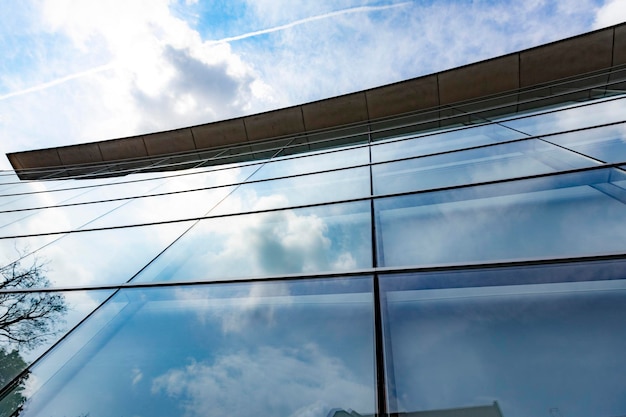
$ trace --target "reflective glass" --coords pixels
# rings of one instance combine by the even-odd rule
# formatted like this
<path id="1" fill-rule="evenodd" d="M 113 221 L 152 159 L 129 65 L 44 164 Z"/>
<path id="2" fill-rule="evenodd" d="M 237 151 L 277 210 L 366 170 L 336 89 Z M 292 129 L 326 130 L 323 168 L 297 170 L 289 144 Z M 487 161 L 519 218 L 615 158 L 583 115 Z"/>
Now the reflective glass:
<path id="1" fill-rule="evenodd" d="M 71 182 L 67 180 L 59 180 L 57 181 L 20 181 L 11 183 L 3 186 L 1 189 L 0 197 L 15 196 L 36 191 L 42 191 L 61 188 L 67 188 Z"/>
<path id="2" fill-rule="evenodd" d="M 206 219 L 199 222 L 137 277 L 137 281 L 186 281 L 219 280 L 274 275 L 339 271 L 372 267 L 370 202 L 366 201 L 317 207 L 306 209 L 294 209 Z"/>
<path id="3" fill-rule="evenodd" d="M 4 190 L 0 195 L 0 210 L 8 210 L 52 205 L 79 195 L 91 189 L 89 188 L 77 188 L 71 186 L 72 181 L 32 181 L 12 185 L 10 189 Z"/>
<path id="4" fill-rule="evenodd" d="M 74 198 L 62 200 L 57 197 L 58 193 L 52 193 L 51 197 L 60 202 L 80 203 L 101 201 L 111 199 L 119 199 L 140 196 L 152 192 L 156 192 L 168 181 L 167 179 L 129 180 L 127 176 L 122 179 L 118 179 L 114 182 L 94 185 L 85 189 L 81 193 L 76 195 Z M 82 181 L 75 182 L 77 187 L 81 187 Z M 136 178 L 135 176 L 130 178 Z"/>
<path id="5" fill-rule="evenodd" d="M 12 292 L 0 292 L 0 390 L 9 383 L 54 344 L 102 303 L 114 291 L 31 292 L 20 293 Z M 30 286 L 44 287 L 49 283 L 45 264 L 20 264 L 13 268 L 0 268 L 1 290 L 9 290 L 26 289 Z M 0 406 L 0 413 L 6 411 Z"/>
<path id="6" fill-rule="evenodd" d="M 12 171 L 0 170 L 0 184 L 3 187 L 8 184 L 19 182 L 19 179 L 16 174 Z M 0 187 L 0 193 L 3 188 Z"/>
<path id="7" fill-rule="evenodd" d="M 316 154 L 301 155 L 291 158 L 272 160 L 266 162 L 260 168 L 250 179 L 255 180 L 290 176 L 354 166 L 368 164 L 369 160 L 369 152 L 367 147 L 363 146 L 344 150 L 320 153 Z"/>
<path id="8" fill-rule="evenodd" d="M 302 205 L 315 204 L 340 200 L 347 200 L 366 197 L 370 196 L 370 184 L 369 167 L 363 167 L 281 179 L 242 184 L 234 189 L 232 193 L 211 212 L 211 214 L 222 214 L 289 207 Z"/>
<path id="9" fill-rule="evenodd" d="M 386 347 L 386 370 L 390 411 L 404 413 L 423 412 L 427 415 L 477 415 L 515 417 L 538 416 L 620 416 L 626 413 L 623 377 L 626 373 L 624 318 L 626 314 L 626 280 L 625 265 L 609 265 L 609 279 L 603 265 L 575 266 L 554 266 L 449 272 L 382 277 L 380 281 L 386 303 L 383 308 L 384 334 L 388 336 Z"/>
<path id="10" fill-rule="evenodd" d="M 140 197 L 146 195 L 173 193 L 190 190 L 205 190 L 212 187 L 220 187 L 237 183 L 246 179 L 257 167 L 253 166 L 229 167 L 224 167 L 209 169 L 205 168 L 181 171 L 164 176 L 164 173 L 134 174 L 105 187 L 99 187 L 95 193 L 88 195 L 74 201 L 88 201 L 103 200 L 109 198 L 117 198 Z"/>
<path id="11" fill-rule="evenodd" d="M 17 236 L 36 233 L 56 233 L 69 231 L 81 228 L 86 226 L 96 219 L 113 211 L 122 206 L 123 202 L 107 202 L 94 204 L 52 208 L 25 212 L 19 212 L 22 216 L 13 214 L 8 217 L 9 222 L 5 224 L 0 224 L 0 236 Z M 17 217 L 17 219 L 12 219 L 12 217 Z"/>
<path id="12" fill-rule="evenodd" d="M 103 284 L 120 284 L 129 280 L 187 229 L 191 226 L 191 222 L 176 223 L 142 227 L 105 230 L 26 238 L 0 240 L 0 265 L 7 265 L 19 259 L 24 265 L 37 261 L 47 264 L 48 276 L 52 286 L 77 286 Z"/>
<path id="13" fill-rule="evenodd" d="M 595 170 L 576 174 L 557 175 L 535 179 L 380 199 L 375 201 L 379 265 L 392 266 L 478 262 L 500 260 L 595 255 L 626 251 L 626 212 L 624 190 L 614 185 L 612 181 L 622 181 L 625 177 L 616 170 Z"/>
<path id="14" fill-rule="evenodd" d="M 220 169 L 198 169 L 175 173 L 166 173 L 158 172 L 130 175 L 121 177 L 59 181 L 44 181 L 24 183 L 28 184 L 28 188 L 21 191 L 31 194 L 17 195 L 12 192 L 0 198 L 0 210 L 12 210 L 28 208 L 47 207 L 62 204 L 70 204 L 99 202 L 111 199 L 126 199 L 148 195 L 170 193 L 233 184 L 243 180 L 254 171 L 254 167 L 242 167 L 228 168 L 220 167 Z"/>
<path id="15" fill-rule="evenodd" d="M 375 194 L 387 194 L 476 183 L 552 172 L 595 165 L 592 160 L 540 140 L 528 140 L 518 142 L 496 145 L 469 150 L 375 165 L 372 168 L 374 188 Z"/>
<path id="16" fill-rule="evenodd" d="M 51 207 L 58 205 L 76 203 L 84 200 L 86 197 L 83 196 L 92 194 L 97 188 L 93 187 L 86 188 L 72 189 L 60 191 L 49 191 L 35 192 L 28 194 L 17 196 L 0 197 L 0 213 L 8 212 L 18 210 L 30 210 Z M 97 201 L 97 198 L 92 199 Z"/>
<path id="17" fill-rule="evenodd" d="M 276 416 L 303 415 L 325 417 L 334 409 L 353 410 L 364 416 L 375 413 L 372 291 L 370 278 L 264 283 L 240 285 L 176 287 L 122 290 L 91 319 L 33 368 L 23 385 L 29 388 L 21 393 L 27 400 L 21 416 L 51 415 L 66 416 L 92 415 L 105 416 L 198 416 L 217 415 L 246 417 L 251 415 Z M 101 328 L 92 328 L 88 323 L 93 319 Z"/>
<path id="18" fill-rule="evenodd" d="M 383 162 L 396 159 L 427 155 L 437 153 L 451 151 L 470 147 L 502 142 L 522 138 L 527 136 L 523 134 L 496 124 L 488 124 L 469 128 L 459 129 L 397 141 L 373 144 L 371 149 L 373 162 Z"/>
<path id="19" fill-rule="evenodd" d="M 588 129 L 570 133 L 550 136 L 545 139 L 551 142 L 563 146 L 604 162 L 613 163 L 626 162 L 626 123 L 611 125 L 593 129 Z"/>
<path id="20" fill-rule="evenodd" d="M 626 98 L 604 100 L 593 103 L 550 112 L 519 119 L 498 122 L 503 126 L 512 128 L 533 136 L 560 132 L 611 123 L 620 122 L 625 121 Z"/>
<path id="21" fill-rule="evenodd" d="M 199 191 L 170 194 L 158 196 L 138 198 L 124 201 L 119 208 L 90 223 L 89 227 L 108 227 L 172 221 L 190 219 L 204 216 L 213 211 L 231 191 L 234 187 L 222 187 L 218 188 Z"/>

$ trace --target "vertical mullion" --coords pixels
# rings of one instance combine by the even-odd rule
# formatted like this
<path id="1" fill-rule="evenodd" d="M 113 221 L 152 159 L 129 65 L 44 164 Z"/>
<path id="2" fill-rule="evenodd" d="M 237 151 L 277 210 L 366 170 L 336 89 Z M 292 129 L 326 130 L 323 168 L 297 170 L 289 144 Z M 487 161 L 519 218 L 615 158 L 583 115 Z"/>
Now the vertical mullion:
<path id="1" fill-rule="evenodd" d="M 382 322 L 381 298 L 378 275 L 375 273 L 373 277 L 374 320 L 375 356 L 376 389 L 377 397 L 376 405 L 377 405 L 376 416 L 387 416 L 387 402 L 385 374 L 385 357 L 383 333 Z M 376 235 L 376 218 L 374 208 L 374 198 L 372 159 L 372 145 L 371 132 L 368 132 L 369 170 L 370 192 L 371 237 L 372 253 L 372 267 L 376 268 L 378 264 L 377 242 Z"/>

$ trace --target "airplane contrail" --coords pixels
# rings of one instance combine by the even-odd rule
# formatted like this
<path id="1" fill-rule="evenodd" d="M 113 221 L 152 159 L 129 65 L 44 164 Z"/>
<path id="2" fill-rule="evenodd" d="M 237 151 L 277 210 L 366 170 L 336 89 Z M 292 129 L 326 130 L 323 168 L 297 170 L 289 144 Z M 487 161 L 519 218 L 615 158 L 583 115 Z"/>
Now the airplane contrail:
<path id="1" fill-rule="evenodd" d="M 409 0 L 405 2 L 380 6 L 363 6 L 345 9 L 319 15 L 313 16 L 298 20 L 282 25 L 274 27 L 251 32 L 208 42 L 210 44 L 216 44 L 232 42 L 260 35 L 279 31 L 310 22 L 340 15 L 356 13 L 365 13 L 405 6 L 411 3 Z"/>
<path id="2" fill-rule="evenodd" d="M 110 63 L 108 64 L 96 67 L 80 72 L 72 74 L 44 83 L 31 87 L 22 90 L 16 91 L 2 95 L 0 95 L 0 101 L 13 97 L 20 96 L 26 94 L 43 90 L 66 82 L 72 80 L 97 73 L 102 72 L 114 68 L 114 63 Z"/>

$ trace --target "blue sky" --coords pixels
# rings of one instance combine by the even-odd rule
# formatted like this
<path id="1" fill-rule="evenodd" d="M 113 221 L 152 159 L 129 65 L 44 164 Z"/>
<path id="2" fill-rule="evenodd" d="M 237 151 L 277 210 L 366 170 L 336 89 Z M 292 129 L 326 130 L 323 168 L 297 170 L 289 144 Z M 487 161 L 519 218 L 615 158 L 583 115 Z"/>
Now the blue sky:
<path id="1" fill-rule="evenodd" d="M 258 0 L 212 1 L 168 0 L 106 1 L 39 0 L 16 2 L 0 0 L 0 152 L 4 153 L 122 137 L 220 120 L 288 106 L 369 88 L 458 66 L 582 33 L 626 20 L 626 0 L 500 1 L 406 1 L 326 0 L 314 1 Z M 10 168 L 5 156 L 1 158 L 0 169 Z"/>

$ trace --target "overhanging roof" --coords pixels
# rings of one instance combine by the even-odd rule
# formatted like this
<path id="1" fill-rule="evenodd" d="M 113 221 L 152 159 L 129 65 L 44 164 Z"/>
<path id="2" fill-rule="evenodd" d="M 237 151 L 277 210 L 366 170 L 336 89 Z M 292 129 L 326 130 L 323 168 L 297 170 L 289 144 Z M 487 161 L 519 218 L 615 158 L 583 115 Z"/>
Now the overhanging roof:
<path id="1" fill-rule="evenodd" d="M 235 147 L 243 147 L 250 153 L 271 149 L 282 138 L 300 136 L 300 145 L 328 136 L 329 131 L 344 128 L 348 137 L 365 125 L 368 132 L 389 128 L 390 124 L 414 123 L 436 119 L 441 124 L 440 119 L 487 109 L 507 109 L 507 103 L 516 106 L 515 111 L 532 107 L 538 97 L 549 97 L 558 92 L 588 92 L 626 79 L 626 23 L 469 65 L 376 88 L 268 112 L 222 121 L 162 132 L 90 143 L 6 154 L 20 179 L 34 179 L 50 177 L 50 171 L 56 171 L 55 177 L 102 172 L 106 175 L 120 175 L 127 172 L 119 166 L 138 168 L 148 167 L 175 155 L 178 161 L 198 159 L 200 154 Z M 172 169 L 189 167 L 184 164 L 174 164 Z"/>

